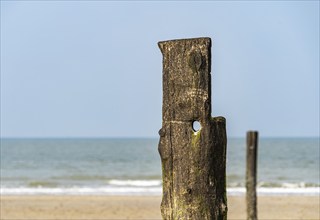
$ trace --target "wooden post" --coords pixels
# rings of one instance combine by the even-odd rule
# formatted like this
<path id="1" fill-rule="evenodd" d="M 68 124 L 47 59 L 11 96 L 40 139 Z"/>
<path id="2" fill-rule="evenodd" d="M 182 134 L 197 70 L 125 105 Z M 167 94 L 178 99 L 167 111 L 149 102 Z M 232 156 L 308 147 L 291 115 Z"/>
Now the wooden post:
<path id="1" fill-rule="evenodd" d="M 247 160 L 246 169 L 246 191 L 247 213 L 247 219 L 250 220 L 257 220 L 257 198 L 256 193 L 257 171 L 257 161 L 258 139 L 258 132 L 256 131 L 248 131 L 247 134 L 247 155 L 246 162 Z"/>
<path id="2" fill-rule="evenodd" d="M 221 117 L 211 118 L 211 38 L 196 38 L 158 42 L 163 58 L 163 96 L 162 119 L 162 127 L 159 132 L 160 137 L 159 148 L 162 164 L 163 186 L 163 194 L 161 206 L 162 217 L 166 220 L 191 219 L 197 220 L 218 219 L 226 219 L 227 215 L 226 180 L 226 138 L 225 118 Z M 200 128 L 193 127 L 195 123 L 200 123 Z"/>

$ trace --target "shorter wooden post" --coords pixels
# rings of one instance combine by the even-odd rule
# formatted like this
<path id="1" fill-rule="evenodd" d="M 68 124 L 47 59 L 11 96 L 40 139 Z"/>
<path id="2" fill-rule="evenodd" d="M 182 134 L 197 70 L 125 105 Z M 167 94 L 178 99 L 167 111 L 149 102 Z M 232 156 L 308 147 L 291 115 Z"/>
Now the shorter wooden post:
<path id="1" fill-rule="evenodd" d="M 256 193 L 257 171 L 257 161 L 258 139 L 258 132 L 256 131 L 248 131 L 247 134 L 247 142 L 246 163 L 246 192 L 247 214 L 247 219 L 250 220 L 257 220 L 257 198 Z"/>

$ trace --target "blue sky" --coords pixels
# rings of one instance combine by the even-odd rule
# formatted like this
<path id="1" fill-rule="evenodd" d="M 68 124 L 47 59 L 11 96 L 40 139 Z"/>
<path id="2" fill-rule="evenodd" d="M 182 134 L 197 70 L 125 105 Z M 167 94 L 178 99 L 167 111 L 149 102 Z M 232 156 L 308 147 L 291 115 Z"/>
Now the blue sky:
<path id="1" fill-rule="evenodd" d="M 247 130 L 259 130 L 261 136 L 291 136 L 319 136 L 319 1 L 215 1 L 193 2 L 143 1 L 139 2 L 93 1 L 1 1 L 1 137 L 156 137 L 161 125 L 162 87 L 162 56 L 157 45 L 158 41 L 173 39 L 199 37 L 211 37 L 213 41 L 212 54 L 212 116 L 226 116 L 228 137 L 244 137 Z"/>

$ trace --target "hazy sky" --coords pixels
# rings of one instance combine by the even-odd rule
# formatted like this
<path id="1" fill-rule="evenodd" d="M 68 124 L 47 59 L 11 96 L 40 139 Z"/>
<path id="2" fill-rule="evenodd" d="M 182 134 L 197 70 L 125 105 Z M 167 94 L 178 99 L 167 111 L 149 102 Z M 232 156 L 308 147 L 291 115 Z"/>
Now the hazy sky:
<path id="1" fill-rule="evenodd" d="M 181 38 L 204 37 L 211 37 L 213 41 L 212 54 L 212 116 L 226 116 L 228 137 L 244 136 L 247 130 L 252 129 L 259 130 L 261 136 L 319 136 L 319 1 L 247 1 L 183 2 L 143 1 L 139 2 L 85 1 L 1 1 L 1 137 L 157 137 L 161 124 L 162 88 L 162 56 L 157 45 L 158 41 Z"/>

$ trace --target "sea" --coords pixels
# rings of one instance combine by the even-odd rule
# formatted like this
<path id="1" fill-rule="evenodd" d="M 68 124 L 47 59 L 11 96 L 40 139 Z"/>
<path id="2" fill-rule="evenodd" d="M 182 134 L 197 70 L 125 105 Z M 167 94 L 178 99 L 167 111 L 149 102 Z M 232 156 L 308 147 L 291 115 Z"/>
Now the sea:
<path id="1" fill-rule="evenodd" d="M 0 195 L 133 195 L 162 195 L 161 163 L 158 151 L 158 138 L 26 138 L 1 138 L 1 166 L 0 173 L 1 180 Z M 258 195 L 320 195 L 319 138 L 260 138 L 258 148 L 258 184 L 257 189 Z M 245 191 L 246 141 L 242 138 L 229 138 L 227 146 L 227 195 L 244 195 Z"/>

